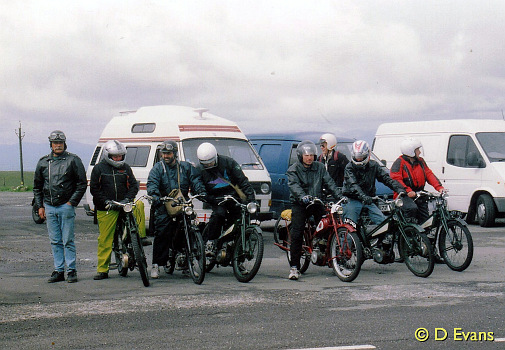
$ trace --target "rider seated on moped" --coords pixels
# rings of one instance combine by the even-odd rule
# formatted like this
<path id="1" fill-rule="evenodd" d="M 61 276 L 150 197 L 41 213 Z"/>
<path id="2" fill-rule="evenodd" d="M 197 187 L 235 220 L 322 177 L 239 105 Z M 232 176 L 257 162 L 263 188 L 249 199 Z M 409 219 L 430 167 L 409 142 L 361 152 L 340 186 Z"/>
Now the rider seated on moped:
<path id="1" fill-rule="evenodd" d="M 179 189 L 184 197 L 188 199 L 188 193 L 190 189 L 193 194 L 199 194 L 203 199 L 206 197 L 205 188 L 202 183 L 200 175 L 196 168 L 188 162 L 178 160 L 178 148 L 177 143 L 171 140 L 167 140 L 160 144 L 157 149 L 160 153 L 161 160 L 155 164 L 149 173 L 146 186 L 148 195 L 152 197 L 152 204 L 154 208 L 154 225 L 155 237 L 153 243 L 153 250 L 151 278 L 159 278 L 159 266 L 166 266 L 165 272 L 169 271 L 169 266 L 167 266 L 170 256 L 170 248 L 172 245 L 172 239 L 177 228 L 178 222 L 168 215 L 167 211 L 159 198 L 167 196 L 174 190 Z"/>
<path id="2" fill-rule="evenodd" d="M 235 202 L 229 201 L 219 204 L 225 195 L 230 195 L 243 203 L 250 203 L 255 201 L 255 193 L 248 179 L 243 172 L 240 165 L 232 158 L 218 154 L 214 145 L 210 143 L 206 142 L 200 145 L 197 150 L 197 155 L 200 165 L 198 168 L 201 173 L 201 177 L 207 193 L 207 201 L 212 207 L 212 213 L 203 235 L 203 241 L 206 242 L 206 256 L 213 257 L 216 253 L 216 249 L 215 240 L 219 238 L 222 229 L 225 223 L 227 218 L 235 218 L 241 215 L 240 208 L 236 206 Z"/>
<path id="3" fill-rule="evenodd" d="M 414 201 L 417 197 L 417 192 L 423 191 L 426 182 L 436 189 L 439 193 L 445 190 L 440 181 L 434 174 L 428 166 L 422 157 L 420 157 L 422 144 L 420 140 L 413 138 L 406 138 L 401 143 L 400 148 L 402 155 L 396 159 L 391 168 L 390 174 L 391 178 L 397 181 L 404 187 L 407 194 L 403 199 L 403 205 L 402 209 L 405 215 L 406 221 L 421 224 L 429 217 L 428 204 L 425 199 L 419 198 Z M 397 193 L 394 194 L 396 199 Z"/>
<path id="4" fill-rule="evenodd" d="M 387 218 L 373 202 L 373 198 L 376 194 L 375 181 L 377 180 L 384 184 L 397 193 L 404 193 L 406 189 L 397 181 L 392 179 L 383 167 L 370 158 L 371 151 L 367 141 L 359 140 L 353 143 L 351 153 L 351 162 L 348 163 L 345 169 L 344 178 L 343 195 L 347 196 L 349 200 L 344 206 L 344 217 L 357 223 L 363 209 L 367 208 L 369 217 L 373 224 L 378 225 Z M 392 239 L 388 234 L 385 239 Z"/>
<path id="5" fill-rule="evenodd" d="M 419 197 L 417 192 L 423 191 L 426 182 L 439 192 L 444 192 L 445 190 L 440 181 L 435 175 L 420 155 L 422 145 L 421 141 L 415 138 L 407 138 L 401 141 L 400 149 L 403 154 L 398 157 L 391 167 L 390 176 L 404 186 L 407 194 L 403 199 L 403 205 L 402 210 L 407 222 L 417 223 L 421 224 L 426 221 L 429 216 L 428 201 L 424 197 Z M 433 247 L 436 243 L 434 234 L 427 233 Z M 435 259 L 437 263 L 442 262 L 441 258 L 435 249 Z M 394 194 L 396 199 L 397 193 Z"/>
<path id="6" fill-rule="evenodd" d="M 289 276 L 289 280 L 298 280 L 300 276 L 300 261 L 302 252 L 303 232 L 306 220 L 313 215 L 317 224 L 324 213 L 324 207 L 316 206 L 306 207 L 315 198 L 322 198 L 323 194 L 323 188 L 327 188 L 337 200 L 341 195 L 340 191 L 322 163 L 314 161 L 317 154 L 317 150 L 315 144 L 311 141 L 301 141 L 296 150 L 298 161 L 291 165 L 287 171 L 288 185 L 290 192 L 290 199 L 292 206 L 291 237 L 291 264 Z"/>

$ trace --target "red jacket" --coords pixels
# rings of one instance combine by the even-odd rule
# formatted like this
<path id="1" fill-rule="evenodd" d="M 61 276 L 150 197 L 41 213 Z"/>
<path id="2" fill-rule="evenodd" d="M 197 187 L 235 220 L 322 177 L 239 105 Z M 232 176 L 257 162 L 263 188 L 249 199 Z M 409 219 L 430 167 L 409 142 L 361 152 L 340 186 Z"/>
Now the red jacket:
<path id="1" fill-rule="evenodd" d="M 427 165 L 423 158 L 415 159 L 412 164 L 408 156 L 401 155 L 392 165 L 390 172 L 390 177 L 399 182 L 405 187 L 407 193 L 411 191 L 417 192 L 418 191 L 423 190 L 426 183 L 427 182 L 438 191 L 442 190 L 443 187 L 439 180 Z M 395 192 L 395 197 L 398 195 Z"/>

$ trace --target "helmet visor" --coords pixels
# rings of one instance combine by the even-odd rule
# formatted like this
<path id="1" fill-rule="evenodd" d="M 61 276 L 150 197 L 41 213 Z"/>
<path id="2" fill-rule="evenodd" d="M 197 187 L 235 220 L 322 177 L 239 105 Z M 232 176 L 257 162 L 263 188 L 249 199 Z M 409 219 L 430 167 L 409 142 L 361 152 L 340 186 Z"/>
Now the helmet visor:
<path id="1" fill-rule="evenodd" d="M 65 133 L 57 131 L 52 131 L 49 137 L 50 142 L 51 141 L 59 141 L 63 142 L 66 141 Z"/>
<path id="2" fill-rule="evenodd" d="M 164 153 L 173 152 L 174 152 L 174 146 L 171 144 L 165 143 L 167 144 L 162 144 L 157 147 L 158 149 L 159 150 Z"/>

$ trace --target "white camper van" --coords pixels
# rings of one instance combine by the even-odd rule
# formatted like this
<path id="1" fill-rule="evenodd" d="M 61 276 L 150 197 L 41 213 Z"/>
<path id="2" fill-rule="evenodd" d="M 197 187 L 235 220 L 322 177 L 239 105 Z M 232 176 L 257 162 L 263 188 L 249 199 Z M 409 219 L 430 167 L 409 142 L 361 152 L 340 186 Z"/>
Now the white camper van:
<path id="1" fill-rule="evenodd" d="M 177 142 L 179 147 L 179 159 L 198 165 L 196 153 L 198 146 L 204 142 L 210 142 L 215 145 L 219 154 L 232 157 L 240 164 L 256 193 L 256 198 L 260 203 L 260 211 L 258 219 L 262 220 L 271 218 L 270 208 L 271 192 L 271 182 L 269 174 L 261 159 L 238 126 L 232 121 L 207 113 L 207 109 L 197 109 L 180 106 L 152 106 L 140 108 L 136 111 L 124 112 L 117 116 L 112 118 L 103 130 L 87 170 L 88 185 L 93 167 L 102 157 L 102 145 L 110 140 L 117 140 L 123 143 L 127 149 L 127 154 L 125 160 L 131 167 L 140 185 L 139 196 L 146 194 L 146 184 L 149 172 L 153 166 L 160 159 L 156 151 L 157 145 L 166 140 L 173 140 Z M 198 201 L 195 206 L 199 221 L 203 223 L 208 221 L 211 213 L 210 207 Z M 88 214 L 92 216 L 94 204 L 88 186 L 84 206 Z M 146 202 L 146 219 L 149 220 L 150 212 L 150 206 Z"/>
<path id="2" fill-rule="evenodd" d="M 449 193 L 448 208 L 468 213 L 467 220 L 471 222 L 477 220 L 481 226 L 490 226 L 494 224 L 495 218 L 505 216 L 505 120 L 468 120 L 445 120 L 395 123 L 387 123 L 380 125 L 377 130 L 373 146 L 373 151 L 379 158 L 387 161 L 387 166 L 390 167 L 400 154 L 400 143 L 406 137 L 414 137 L 419 139 L 423 146 L 421 155 Z M 430 185 L 428 190 L 433 190 Z"/>

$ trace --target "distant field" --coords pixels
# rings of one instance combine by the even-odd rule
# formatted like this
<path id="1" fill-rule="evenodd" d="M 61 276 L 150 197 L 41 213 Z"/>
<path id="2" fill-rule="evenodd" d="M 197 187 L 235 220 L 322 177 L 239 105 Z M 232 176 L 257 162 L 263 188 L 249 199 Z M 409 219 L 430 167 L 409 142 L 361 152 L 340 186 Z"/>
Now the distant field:
<path id="1" fill-rule="evenodd" d="M 0 191 L 15 191 L 17 187 L 21 185 L 21 171 L 0 171 Z M 33 188 L 33 182 L 34 172 L 32 171 L 28 172 L 24 170 L 24 185 L 27 189 L 25 190 L 31 191 Z"/>

